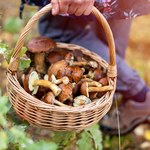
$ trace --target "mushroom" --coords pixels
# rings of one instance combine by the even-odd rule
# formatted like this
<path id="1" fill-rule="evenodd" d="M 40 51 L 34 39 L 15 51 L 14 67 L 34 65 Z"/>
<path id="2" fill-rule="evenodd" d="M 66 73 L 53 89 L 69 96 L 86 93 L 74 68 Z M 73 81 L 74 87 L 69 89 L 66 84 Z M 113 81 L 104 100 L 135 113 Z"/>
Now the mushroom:
<path id="1" fill-rule="evenodd" d="M 73 106 L 80 106 L 85 105 L 91 103 L 91 100 L 87 97 L 85 95 L 82 95 L 75 97 L 74 101 Z"/>
<path id="2" fill-rule="evenodd" d="M 96 92 L 90 92 L 89 95 L 89 97 L 91 100 L 96 99 L 98 93 Z"/>
<path id="3" fill-rule="evenodd" d="M 86 96 L 89 97 L 89 93 L 92 92 L 101 92 L 113 90 L 113 87 L 109 86 L 97 87 L 89 87 L 88 85 L 88 81 L 87 83 L 86 81 L 82 83 L 80 89 L 81 94 Z"/>
<path id="4" fill-rule="evenodd" d="M 30 90 L 34 96 L 34 94 L 36 94 L 39 88 L 39 86 L 45 87 L 51 89 L 53 92 L 55 96 L 59 95 L 61 91 L 61 89 L 56 85 L 49 81 L 45 80 L 39 80 L 39 78 L 37 72 L 33 71 L 29 76 L 28 74 L 28 80 L 24 80 L 25 83 L 23 84 L 28 85 L 29 92 Z"/>
<path id="5" fill-rule="evenodd" d="M 103 85 L 101 86 L 105 86 L 109 84 L 108 81 L 107 77 L 104 77 L 100 79 L 99 82 L 101 84 Z M 97 95 L 97 97 L 101 97 L 106 93 L 104 92 L 99 92 Z"/>
<path id="6" fill-rule="evenodd" d="M 49 67 L 48 71 L 49 79 L 53 73 L 53 75 L 54 75 L 58 78 L 56 75 L 57 75 L 57 74 L 60 69 L 64 70 L 68 65 L 67 61 L 63 60 L 59 61 L 53 64 Z M 60 79 L 62 77 L 61 75 Z"/>
<path id="7" fill-rule="evenodd" d="M 74 57 L 73 53 L 70 52 L 66 54 L 65 59 L 66 61 L 71 62 L 69 61 L 73 62 L 74 61 Z"/>
<path id="8" fill-rule="evenodd" d="M 59 50 L 55 50 L 49 53 L 48 57 L 46 58 L 50 64 L 53 64 L 57 62 L 58 61 L 65 59 L 65 55 L 66 56 L 68 52 L 63 49 L 57 49 Z"/>
<path id="9" fill-rule="evenodd" d="M 100 85 L 101 83 L 103 87 L 104 86 L 108 85 L 108 81 L 107 77 L 104 77 L 100 79 L 99 81 Z"/>
<path id="10" fill-rule="evenodd" d="M 44 96 L 43 101 L 46 103 L 51 104 L 55 104 L 59 106 L 68 106 L 55 99 L 55 94 L 54 96 L 53 92 L 49 91 L 51 92 L 49 92 Z"/>
<path id="11" fill-rule="evenodd" d="M 73 88 L 71 83 L 67 84 L 67 85 L 62 83 L 62 84 L 59 85 L 59 87 L 61 90 L 61 92 L 58 96 L 58 100 L 62 102 L 66 102 L 64 101 L 68 100 L 72 101 L 73 99 Z"/>
<path id="12" fill-rule="evenodd" d="M 70 66 L 89 66 L 93 68 L 98 68 L 98 63 L 96 61 L 92 61 L 86 62 L 88 61 L 82 61 L 78 62 L 74 61 L 75 62 L 70 62 Z"/>
<path id="13" fill-rule="evenodd" d="M 60 79 L 56 79 L 56 78 L 52 73 L 50 81 L 55 84 L 60 84 L 61 83 L 68 84 L 69 82 L 69 78 L 66 76 L 65 76 Z"/>
<path id="14" fill-rule="evenodd" d="M 23 83 L 23 88 L 24 86 L 25 91 L 31 94 L 31 90 L 30 92 L 28 84 L 29 77 L 31 73 L 32 72 L 36 70 L 32 67 L 28 68 L 24 73 L 23 75 L 22 73 L 21 79 L 21 83 Z"/>
<path id="15" fill-rule="evenodd" d="M 68 76 L 68 77 L 72 83 L 72 81 L 73 81 L 77 83 L 78 82 L 80 81 L 83 75 L 84 71 L 82 70 L 83 69 L 77 66 L 68 66 L 65 68 L 61 68 L 58 72 L 56 76 L 58 78 L 62 78 L 64 76 Z"/>
<path id="16" fill-rule="evenodd" d="M 46 72 L 45 57 L 45 52 L 49 51 L 50 50 L 55 47 L 56 47 L 56 42 L 51 39 L 50 39 L 46 37 L 34 37 L 36 38 L 32 38 L 29 42 L 27 46 L 29 52 L 30 51 L 32 53 L 34 53 L 34 61 L 37 72 L 45 74 Z"/>
<path id="17" fill-rule="evenodd" d="M 84 61 L 85 60 L 83 56 L 83 52 L 82 54 L 81 50 L 79 50 L 75 49 L 74 51 L 73 49 L 73 54 L 75 58 L 78 62 L 80 61 Z"/>

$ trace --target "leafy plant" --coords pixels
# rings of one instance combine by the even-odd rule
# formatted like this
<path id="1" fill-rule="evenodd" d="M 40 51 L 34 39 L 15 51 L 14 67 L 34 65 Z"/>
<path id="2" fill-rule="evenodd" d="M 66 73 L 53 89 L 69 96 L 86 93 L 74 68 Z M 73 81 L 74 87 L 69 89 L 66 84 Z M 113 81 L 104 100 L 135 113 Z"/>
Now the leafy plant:
<path id="1" fill-rule="evenodd" d="M 31 59 L 26 56 L 25 54 L 27 50 L 27 48 L 26 47 L 22 47 L 20 55 L 19 64 L 19 70 L 22 71 L 28 68 L 29 66 L 30 68 Z M 10 63 L 10 60 L 13 53 L 13 50 L 10 50 L 7 44 L 3 43 L 0 43 L 0 54 L 3 54 L 5 59 L 6 59 L 8 64 Z"/>

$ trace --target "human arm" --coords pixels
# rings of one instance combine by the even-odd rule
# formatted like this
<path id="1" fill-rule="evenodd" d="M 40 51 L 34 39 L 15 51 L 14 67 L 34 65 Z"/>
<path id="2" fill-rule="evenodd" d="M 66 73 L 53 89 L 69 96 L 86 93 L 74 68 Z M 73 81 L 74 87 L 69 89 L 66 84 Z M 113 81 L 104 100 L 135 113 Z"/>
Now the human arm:
<path id="1" fill-rule="evenodd" d="M 131 18 L 147 14 L 150 14 L 150 1 L 148 0 L 129 0 L 127 3 L 127 0 L 95 0 L 95 2 L 94 4 L 101 12 L 107 19 L 124 19 Z M 24 4 L 34 5 L 42 7 L 49 3 L 51 1 L 47 0 L 21 0 L 20 15 L 21 16 Z M 60 0 L 62 1 L 64 0 Z M 92 1 L 94 0 L 90 0 Z"/>

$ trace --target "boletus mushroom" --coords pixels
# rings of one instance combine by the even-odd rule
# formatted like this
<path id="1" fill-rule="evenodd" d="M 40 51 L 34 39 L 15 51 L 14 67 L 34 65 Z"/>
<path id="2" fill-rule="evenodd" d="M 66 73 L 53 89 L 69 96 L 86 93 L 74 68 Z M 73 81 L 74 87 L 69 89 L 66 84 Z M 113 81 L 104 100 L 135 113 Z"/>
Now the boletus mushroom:
<path id="1" fill-rule="evenodd" d="M 51 92 L 49 92 L 44 96 L 43 101 L 46 103 L 51 104 L 55 104 L 59 106 L 68 106 L 55 99 L 55 94 L 54 96 L 53 92 L 49 91 Z"/>
<path id="2" fill-rule="evenodd" d="M 113 90 L 113 87 L 106 85 L 108 86 L 103 86 L 95 87 L 97 86 L 93 87 L 89 87 L 88 85 L 88 81 L 87 83 L 86 81 L 82 83 L 80 89 L 81 94 L 86 96 L 89 97 L 89 93 L 92 92 L 102 92 L 109 91 Z"/>
<path id="3" fill-rule="evenodd" d="M 91 103 L 91 100 L 87 97 L 85 95 L 81 95 L 76 97 L 75 96 L 73 106 L 80 106 L 85 105 Z"/>
<path id="4" fill-rule="evenodd" d="M 60 68 L 60 69 L 57 73 L 56 77 L 59 78 L 63 78 L 61 77 L 67 76 L 72 83 L 73 81 L 77 83 L 78 82 L 80 81 L 82 77 L 84 72 L 83 69 L 77 66 L 67 66 L 64 68 Z"/>
<path id="5" fill-rule="evenodd" d="M 34 53 L 34 61 L 36 70 L 38 73 L 42 73 L 45 74 L 46 72 L 45 56 L 45 52 L 47 52 L 56 47 L 56 42 L 49 38 L 40 36 L 41 37 L 36 37 L 31 39 L 28 44 L 27 47 L 28 51 L 31 51 L 29 52 Z"/>
<path id="6" fill-rule="evenodd" d="M 51 65 L 48 70 L 48 75 L 50 79 L 52 74 L 54 75 L 58 78 L 56 75 L 57 75 L 57 74 L 60 69 L 64 70 L 68 65 L 67 61 L 63 60 L 59 61 Z M 60 78 L 61 78 L 61 77 L 60 76 Z"/>
<path id="7" fill-rule="evenodd" d="M 36 71 L 34 71 L 30 73 L 28 80 L 24 80 L 24 82 L 28 82 L 24 84 L 28 85 L 29 90 L 31 91 L 34 96 L 37 92 L 39 87 L 40 86 L 51 89 L 53 92 L 55 96 L 59 95 L 61 91 L 61 89 L 56 85 L 51 82 L 46 80 L 42 80 L 42 79 L 40 80 Z"/>
<path id="8" fill-rule="evenodd" d="M 59 87 L 61 90 L 61 92 L 58 96 L 58 100 L 62 102 L 66 102 L 64 101 L 68 100 L 72 101 L 73 99 L 73 87 L 71 83 L 65 84 L 63 84 L 63 83 L 59 85 Z"/>

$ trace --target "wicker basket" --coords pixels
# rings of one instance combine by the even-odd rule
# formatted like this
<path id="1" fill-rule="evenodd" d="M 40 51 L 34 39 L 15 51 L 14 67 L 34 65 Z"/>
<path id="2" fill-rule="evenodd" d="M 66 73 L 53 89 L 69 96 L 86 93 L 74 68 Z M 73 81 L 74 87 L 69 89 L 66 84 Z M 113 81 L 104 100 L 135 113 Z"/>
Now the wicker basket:
<path id="1" fill-rule="evenodd" d="M 7 74 L 8 85 L 7 87 L 10 100 L 17 114 L 22 118 L 27 121 L 31 124 L 39 127 L 46 128 L 57 131 L 68 131 L 77 130 L 75 131 L 81 130 L 93 124 L 98 122 L 109 110 L 112 104 L 112 101 L 116 86 L 116 72 L 115 49 L 113 36 L 109 26 L 107 22 L 100 12 L 94 7 L 92 12 L 96 17 L 103 27 L 106 34 L 107 39 L 110 51 L 110 62 L 109 64 L 98 55 L 84 48 L 77 45 L 61 43 L 57 43 L 57 46 L 61 48 L 66 48 L 70 50 L 75 48 L 80 50 L 86 55 L 90 56 L 94 60 L 95 60 L 103 67 L 107 70 L 107 76 L 109 83 L 109 85 L 113 87 L 113 90 L 108 92 L 102 97 L 96 100 L 89 104 L 83 106 L 75 107 L 69 108 L 71 107 L 61 107 L 54 105 L 47 104 L 37 99 L 25 91 L 20 84 L 17 78 L 18 61 L 20 56 L 20 51 L 23 46 L 25 39 L 27 35 L 39 18 L 51 10 L 52 8 L 51 4 L 49 4 L 36 13 L 29 21 L 22 32 L 20 36 L 16 45 L 15 50 L 11 58 L 11 62 Z"/>

